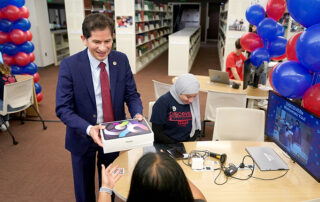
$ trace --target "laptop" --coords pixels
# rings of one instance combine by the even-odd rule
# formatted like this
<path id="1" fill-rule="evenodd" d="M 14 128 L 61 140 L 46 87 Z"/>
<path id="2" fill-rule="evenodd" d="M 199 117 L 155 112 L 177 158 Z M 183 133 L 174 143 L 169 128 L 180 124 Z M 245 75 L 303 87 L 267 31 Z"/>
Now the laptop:
<path id="1" fill-rule="evenodd" d="M 208 71 L 209 71 L 210 82 L 215 83 L 219 83 L 228 84 L 229 86 L 230 82 L 229 77 L 229 73 L 227 72 L 218 71 L 218 70 L 209 69 Z"/>
<path id="2" fill-rule="evenodd" d="M 270 147 L 263 147 L 259 146 L 261 147 L 246 147 L 246 150 L 250 155 L 253 159 L 254 161 L 261 171 L 265 171 L 282 170 L 289 170 L 289 167 L 274 150 Z"/>

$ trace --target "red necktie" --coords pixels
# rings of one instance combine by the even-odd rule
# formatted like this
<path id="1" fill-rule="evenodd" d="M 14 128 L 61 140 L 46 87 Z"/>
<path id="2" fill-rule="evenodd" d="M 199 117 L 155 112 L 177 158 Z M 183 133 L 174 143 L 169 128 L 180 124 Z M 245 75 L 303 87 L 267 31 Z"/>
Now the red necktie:
<path id="1" fill-rule="evenodd" d="M 100 70 L 100 76 L 101 92 L 102 100 L 103 116 L 104 122 L 109 122 L 114 121 L 113 109 L 112 107 L 111 94 L 110 90 L 109 79 L 108 74 L 105 68 L 106 64 L 102 62 L 99 64 Z"/>

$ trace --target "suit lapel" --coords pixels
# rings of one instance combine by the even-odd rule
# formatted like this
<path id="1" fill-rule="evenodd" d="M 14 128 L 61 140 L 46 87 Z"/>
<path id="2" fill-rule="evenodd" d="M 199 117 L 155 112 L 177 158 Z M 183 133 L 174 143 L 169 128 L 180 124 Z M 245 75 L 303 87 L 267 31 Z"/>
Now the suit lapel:
<path id="1" fill-rule="evenodd" d="M 108 57 L 109 71 L 110 87 L 113 106 L 114 106 L 115 100 L 115 96 L 116 88 L 118 73 L 118 67 L 119 63 L 114 56 L 114 55 L 113 51 L 111 51 Z"/>
<path id="2" fill-rule="evenodd" d="M 90 96 L 91 101 L 96 105 L 96 103 L 95 99 L 93 83 L 91 69 L 89 60 L 87 52 L 87 49 L 85 49 L 82 53 L 79 60 L 79 71 L 82 77 L 83 77 L 83 81 L 86 85 Z"/>

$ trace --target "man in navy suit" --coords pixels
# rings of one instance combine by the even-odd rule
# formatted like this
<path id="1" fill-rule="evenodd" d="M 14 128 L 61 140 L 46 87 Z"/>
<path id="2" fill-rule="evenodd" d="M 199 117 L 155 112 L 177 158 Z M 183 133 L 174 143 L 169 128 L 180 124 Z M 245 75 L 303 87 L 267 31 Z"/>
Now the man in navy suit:
<path id="1" fill-rule="evenodd" d="M 86 201 L 91 202 L 95 201 L 95 189 L 94 185 L 96 157 L 98 151 L 97 163 L 99 178 L 99 186 L 101 183 L 101 164 L 109 165 L 118 156 L 118 152 L 107 154 L 103 153 L 101 137 L 98 131 L 104 127 L 98 124 L 104 122 L 108 116 L 107 121 L 126 119 L 124 107 L 125 102 L 132 117 L 142 121 L 142 104 L 139 93 L 137 92 L 135 83 L 128 60 L 125 54 L 112 50 L 113 36 L 113 21 L 103 14 L 90 14 L 84 20 L 82 26 L 83 35 L 81 37 L 86 49 L 65 59 L 61 63 L 56 92 L 56 114 L 66 126 L 66 139 L 65 146 L 71 153 L 74 182 L 75 195 L 77 201 Z M 110 108 L 105 107 L 105 99 L 109 99 L 108 105 Z M 104 81 L 100 76 L 102 75 L 107 75 Z"/>

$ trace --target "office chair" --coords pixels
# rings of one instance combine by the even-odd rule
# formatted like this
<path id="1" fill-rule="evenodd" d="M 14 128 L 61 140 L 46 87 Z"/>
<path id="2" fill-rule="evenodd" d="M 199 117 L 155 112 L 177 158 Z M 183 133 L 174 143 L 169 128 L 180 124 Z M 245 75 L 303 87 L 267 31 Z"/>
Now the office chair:
<path id="1" fill-rule="evenodd" d="M 244 93 L 229 93 L 212 91 L 208 91 L 206 103 L 205 114 L 202 126 L 203 130 L 203 134 L 205 134 L 205 126 L 207 122 L 214 121 L 216 120 L 216 108 L 219 107 L 240 107 L 245 108 L 246 106 L 246 100 L 247 95 Z"/>
<path id="2" fill-rule="evenodd" d="M 213 140 L 245 140 L 260 141 L 264 141 L 265 117 L 265 111 L 261 110 L 249 108 L 225 107 L 219 107 L 216 111 L 216 120 L 213 133 Z"/>
<path id="3" fill-rule="evenodd" d="M 36 109 L 34 105 L 33 88 L 34 90 L 33 83 L 33 78 L 31 77 L 25 80 L 13 83 L 4 85 L 3 106 L 2 111 L 0 108 L 0 117 L 1 121 L 5 126 L 9 134 L 12 138 L 14 146 L 15 145 L 19 143 L 16 141 L 14 136 L 7 125 L 6 124 L 2 116 L 6 116 L 6 115 L 14 113 L 23 111 L 31 106 L 39 117 L 43 125 L 43 127 L 44 131 L 47 127 L 44 122 L 38 111 Z"/>

